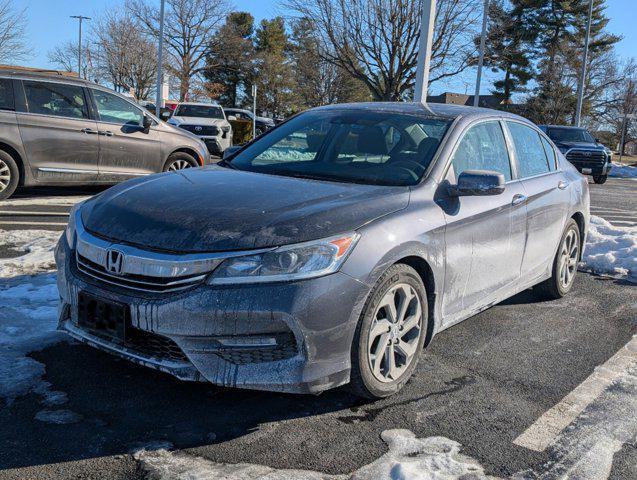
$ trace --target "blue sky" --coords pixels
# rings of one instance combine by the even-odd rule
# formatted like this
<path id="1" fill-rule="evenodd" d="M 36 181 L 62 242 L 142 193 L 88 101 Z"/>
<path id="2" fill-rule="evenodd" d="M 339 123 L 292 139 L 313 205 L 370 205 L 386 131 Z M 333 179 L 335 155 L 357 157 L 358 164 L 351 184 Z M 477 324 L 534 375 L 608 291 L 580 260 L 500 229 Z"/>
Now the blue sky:
<path id="1" fill-rule="evenodd" d="M 33 48 L 33 57 L 22 64 L 41 67 L 52 67 L 47 60 L 47 52 L 58 44 L 77 39 L 77 21 L 68 17 L 72 15 L 96 16 L 107 9 L 121 5 L 124 0 L 85 0 L 81 2 L 74 0 L 15 0 L 15 5 L 26 5 L 28 18 L 27 33 L 28 40 Z M 636 0 L 607 0 L 607 13 L 610 18 L 609 30 L 625 37 L 617 46 L 618 55 L 626 58 L 637 57 L 637 31 L 635 27 L 637 16 Z M 285 15 L 285 11 L 280 8 L 278 0 L 234 0 L 235 8 L 251 12 L 258 21 L 278 15 Z M 439 83 L 433 87 L 434 93 L 444 91 L 471 92 L 475 72 L 467 72 L 463 77 L 454 79 L 446 84 Z M 487 82 L 483 83 L 483 93 L 488 93 L 490 74 L 487 74 Z"/>

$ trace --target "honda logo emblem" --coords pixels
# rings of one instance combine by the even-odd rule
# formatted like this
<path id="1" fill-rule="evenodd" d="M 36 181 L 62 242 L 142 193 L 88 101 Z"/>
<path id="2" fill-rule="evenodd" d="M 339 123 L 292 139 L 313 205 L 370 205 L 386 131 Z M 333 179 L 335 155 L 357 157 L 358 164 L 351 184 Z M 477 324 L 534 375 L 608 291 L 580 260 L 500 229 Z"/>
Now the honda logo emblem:
<path id="1" fill-rule="evenodd" d="M 106 270 L 110 273 L 118 275 L 122 274 L 123 269 L 124 255 L 123 253 L 117 250 L 108 250 L 106 258 Z"/>

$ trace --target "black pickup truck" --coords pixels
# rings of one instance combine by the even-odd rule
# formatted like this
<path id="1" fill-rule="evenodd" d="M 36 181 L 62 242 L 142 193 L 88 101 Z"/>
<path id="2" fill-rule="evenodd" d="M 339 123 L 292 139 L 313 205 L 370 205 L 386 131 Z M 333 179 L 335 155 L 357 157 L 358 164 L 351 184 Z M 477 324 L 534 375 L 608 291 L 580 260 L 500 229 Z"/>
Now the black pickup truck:
<path id="1" fill-rule="evenodd" d="M 611 169 L 612 152 L 606 147 L 599 142 L 584 128 L 568 126 L 546 125 L 538 126 L 544 131 L 565 156 L 567 160 L 571 163 L 583 174 L 592 175 L 595 183 L 602 184 L 606 182 L 609 173 Z"/>

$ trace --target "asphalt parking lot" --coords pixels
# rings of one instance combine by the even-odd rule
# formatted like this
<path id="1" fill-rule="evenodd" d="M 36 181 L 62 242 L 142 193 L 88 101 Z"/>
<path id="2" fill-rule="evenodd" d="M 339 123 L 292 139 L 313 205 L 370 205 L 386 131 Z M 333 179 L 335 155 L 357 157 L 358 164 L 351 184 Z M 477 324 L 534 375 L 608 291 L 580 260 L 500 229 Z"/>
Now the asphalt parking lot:
<path id="1" fill-rule="evenodd" d="M 518 478 L 637 479 L 637 371 L 618 372 L 618 352 L 637 353 L 637 286 L 580 272 L 571 295 L 557 301 L 541 301 L 528 290 L 438 335 L 422 356 L 416 374 L 398 395 L 375 403 L 364 403 L 340 389 L 316 397 L 221 389 L 210 385 L 181 383 L 169 376 L 139 367 L 71 341 L 59 343 L 29 355 L 46 366 L 45 380 L 69 398 L 64 408 L 77 414 L 76 421 L 61 426 L 34 419 L 41 406 L 39 394 L 31 393 L 1 407 L 0 479 L 79 478 L 149 478 L 149 472 L 159 475 L 130 453 L 146 445 L 166 446 L 194 457 L 225 464 L 250 463 L 280 469 L 300 469 L 329 474 L 347 474 L 377 459 L 388 450 L 380 434 L 389 429 L 408 429 L 418 438 L 445 437 L 460 444 L 462 454 L 475 460 L 489 476 Z M 100 190 L 51 189 L 23 191 L 8 203 L 0 203 L 0 229 L 43 228 L 61 230 L 72 201 Z M 609 179 L 606 185 L 591 185 L 592 212 L 619 226 L 637 225 L 637 212 L 634 206 L 637 181 Z M 297 474 L 267 478 L 301 478 Z M 599 390 L 609 381 L 613 388 Z"/>

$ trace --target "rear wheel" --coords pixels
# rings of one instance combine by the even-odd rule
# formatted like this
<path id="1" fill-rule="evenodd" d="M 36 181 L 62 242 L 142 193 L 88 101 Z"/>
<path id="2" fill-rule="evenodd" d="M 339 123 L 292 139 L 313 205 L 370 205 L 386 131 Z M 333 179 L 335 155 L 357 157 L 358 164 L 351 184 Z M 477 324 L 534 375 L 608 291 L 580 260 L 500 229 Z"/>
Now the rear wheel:
<path id="1" fill-rule="evenodd" d="M 199 166 L 194 157 L 184 152 L 176 152 L 170 155 L 164 167 L 163 171 L 175 171 L 182 170 L 188 168 L 193 168 Z"/>
<path id="2" fill-rule="evenodd" d="M 356 332 L 352 349 L 352 364 L 350 388 L 354 393 L 365 398 L 376 399 L 389 396 L 400 390 L 409 379 L 416 367 L 426 334 L 428 317 L 427 298 L 425 288 L 417 272 L 412 268 L 403 264 L 396 264 L 389 268 L 379 279 L 363 309 Z"/>
<path id="3" fill-rule="evenodd" d="M 608 176 L 606 175 L 593 175 L 593 179 L 596 184 L 604 184 L 607 180 Z"/>
<path id="4" fill-rule="evenodd" d="M 568 293 L 572 287 L 577 271 L 578 264 L 580 259 L 580 233 L 579 228 L 575 220 L 570 219 L 563 234 L 558 251 L 553 262 L 552 273 L 551 277 L 535 287 L 536 292 L 543 297 L 551 299 L 557 299 L 562 297 Z"/>
<path id="5" fill-rule="evenodd" d="M 0 151 L 0 200 L 8 198 L 13 194 L 17 187 L 19 182 L 19 169 L 13 157 L 4 151 Z"/>

